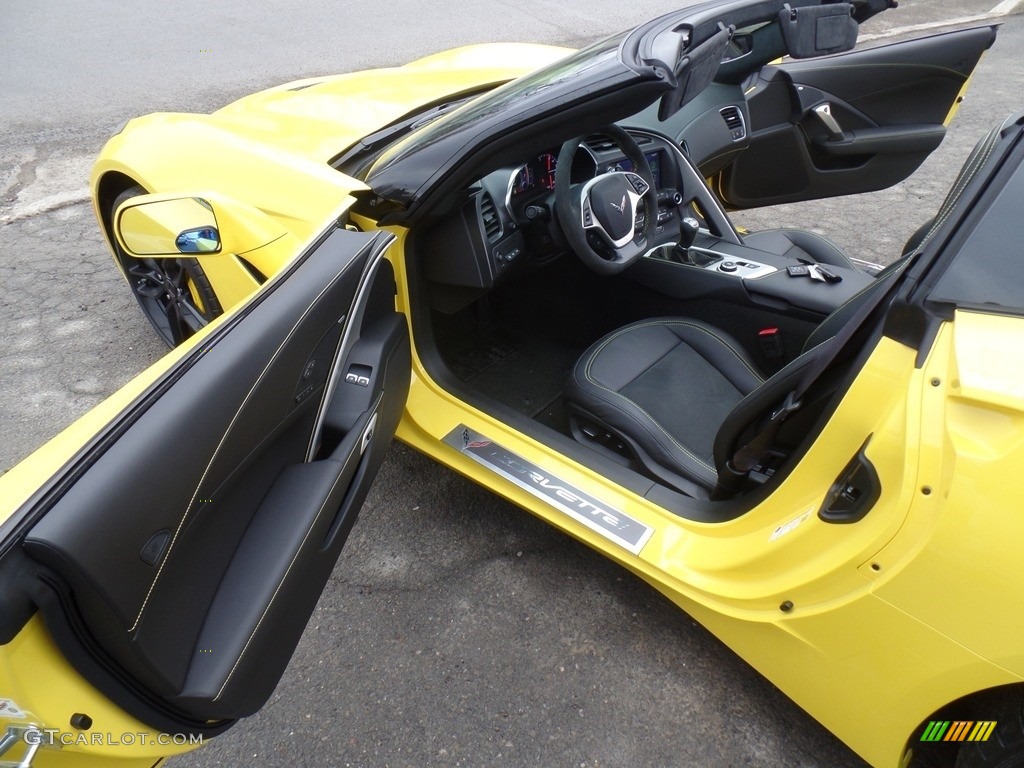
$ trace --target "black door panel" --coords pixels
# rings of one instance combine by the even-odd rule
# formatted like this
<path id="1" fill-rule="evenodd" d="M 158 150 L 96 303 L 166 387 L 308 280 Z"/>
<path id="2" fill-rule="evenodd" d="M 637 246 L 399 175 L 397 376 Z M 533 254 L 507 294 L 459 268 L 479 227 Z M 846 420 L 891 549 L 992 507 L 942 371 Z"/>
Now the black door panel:
<path id="1" fill-rule="evenodd" d="M 29 532 L 23 550 L 43 566 L 33 591 L 47 624 L 64 652 L 87 678 L 142 721 L 166 731 L 203 730 L 256 711 L 268 698 L 286 665 L 335 562 L 405 406 L 410 374 L 409 338 L 404 317 L 394 311 L 395 275 L 381 254 L 390 237 L 338 231 L 331 233 L 282 281 L 172 374 L 173 383 L 141 404 L 133 422 Z M 344 372 L 355 363 L 374 372 L 363 382 L 344 384 Z M 347 403 L 348 421 L 320 426 L 339 403 Z M 310 446 L 316 442 L 323 450 L 310 462 Z M 360 399 L 353 401 L 348 388 L 359 389 Z"/>
<path id="2" fill-rule="evenodd" d="M 813 139 L 814 148 L 826 154 L 841 157 L 853 157 L 880 154 L 930 153 L 938 147 L 945 135 L 944 125 L 939 124 L 907 124 L 864 128 L 845 131 L 842 138 L 834 139 L 830 137 Z"/>
<path id="3" fill-rule="evenodd" d="M 951 106 L 985 50 L 995 41 L 996 27 L 984 26 L 887 45 L 823 59 L 788 63 L 780 67 L 794 85 L 812 88 L 839 98 L 852 116 L 858 114 L 877 124 L 894 125 L 913 123 L 943 123 Z"/>
<path id="4" fill-rule="evenodd" d="M 978 27 L 825 58 L 766 67 L 748 93 L 751 133 L 748 147 L 714 180 L 721 199 L 732 208 L 746 208 L 885 189 L 911 175 L 943 139 L 945 120 L 983 53 L 995 41 L 996 27 Z"/>
<path id="5" fill-rule="evenodd" d="M 301 616 L 305 602 L 320 598 L 314 583 L 304 591 L 296 588 L 312 565 L 309 549 L 312 540 L 324 530 L 324 520 L 331 516 L 325 509 L 339 506 L 337 484 L 350 482 L 358 459 L 353 459 L 347 464 L 330 460 L 290 466 L 282 470 L 249 525 L 211 604 L 189 662 L 188 678 L 174 701 L 196 715 L 218 718 L 246 715 L 253 710 L 244 703 L 255 699 L 257 708 L 271 691 L 276 680 L 259 668 L 268 659 L 287 662 L 297 637 L 290 631 L 285 636 L 255 633 L 263 620 L 283 622 L 286 626 L 305 625 Z"/>

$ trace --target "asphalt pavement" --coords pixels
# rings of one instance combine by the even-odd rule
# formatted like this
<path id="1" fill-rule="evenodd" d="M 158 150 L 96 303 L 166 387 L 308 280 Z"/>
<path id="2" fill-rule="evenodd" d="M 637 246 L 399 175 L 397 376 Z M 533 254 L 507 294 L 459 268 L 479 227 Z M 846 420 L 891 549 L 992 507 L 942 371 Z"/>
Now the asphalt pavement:
<path id="1" fill-rule="evenodd" d="M 195 754 L 170 761 L 171 767 L 250 766 L 859 766 L 858 758 L 702 628 L 631 575 L 560 533 L 403 446 L 393 447 L 285 677 L 266 708 Z M 164 353 L 102 246 L 85 194 L 89 165 L 105 139 L 130 117 L 155 110 L 207 111 L 254 90 L 296 78 L 400 62 L 457 44 L 495 40 L 529 40 L 573 45 L 619 30 L 666 9 L 664 2 L 593 2 L 581 10 L 553 0 L 505 1 L 498 12 L 483 0 L 440 3 L 425 14 L 420 2 L 344 3 L 137 2 L 129 6 L 16 0 L 3 6 L 0 46 L 0 473 Z M 941 149 L 909 180 L 881 193 L 748 213 L 738 218 L 747 226 L 799 226 L 828 234 L 850 255 L 887 262 L 916 227 L 933 213 L 975 140 L 1009 112 L 1024 108 L 1024 18 L 1009 15 Z M 863 31 L 884 41 L 896 28 L 986 14 L 998 0 L 906 0 Z"/>

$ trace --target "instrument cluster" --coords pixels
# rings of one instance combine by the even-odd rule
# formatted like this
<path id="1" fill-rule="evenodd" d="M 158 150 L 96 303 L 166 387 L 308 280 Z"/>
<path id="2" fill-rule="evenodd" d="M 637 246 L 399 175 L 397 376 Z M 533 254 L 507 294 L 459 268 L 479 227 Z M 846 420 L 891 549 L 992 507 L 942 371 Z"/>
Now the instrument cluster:
<path id="1" fill-rule="evenodd" d="M 513 177 L 510 184 L 510 196 L 516 196 L 539 190 L 552 191 L 555 185 L 555 175 L 557 164 L 557 153 L 546 151 L 532 159 L 519 169 Z"/>

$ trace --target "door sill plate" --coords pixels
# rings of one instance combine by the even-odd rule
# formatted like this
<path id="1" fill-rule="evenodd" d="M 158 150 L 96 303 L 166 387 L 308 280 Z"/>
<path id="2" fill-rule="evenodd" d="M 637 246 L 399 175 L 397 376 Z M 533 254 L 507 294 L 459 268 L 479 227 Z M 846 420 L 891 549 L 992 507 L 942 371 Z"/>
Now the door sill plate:
<path id="1" fill-rule="evenodd" d="M 602 502 L 589 494 L 463 425 L 459 425 L 444 438 L 443 442 L 498 475 L 506 479 L 595 532 L 637 556 L 654 533 L 653 528 Z"/>

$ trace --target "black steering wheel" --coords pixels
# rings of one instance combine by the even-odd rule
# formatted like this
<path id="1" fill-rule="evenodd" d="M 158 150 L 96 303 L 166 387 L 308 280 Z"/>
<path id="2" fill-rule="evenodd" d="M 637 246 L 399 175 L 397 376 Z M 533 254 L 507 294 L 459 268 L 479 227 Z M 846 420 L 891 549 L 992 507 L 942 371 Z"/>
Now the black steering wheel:
<path id="1" fill-rule="evenodd" d="M 585 264 L 599 274 L 617 274 L 632 264 L 650 247 L 657 224 L 657 193 L 649 166 L 637 142 L 623 129 L 615 125 L 609 125 L 598 132 L 613 140 L 632 164 L 634 171 L 615 171 L 601 174 L 581 185 L 571 185 L 571 171 L 574 157 L 583 141 L 582 137 L 565 142 L 560 151 L 555 171 L 555 205 L 558 221 L 569 244 Z"/>

